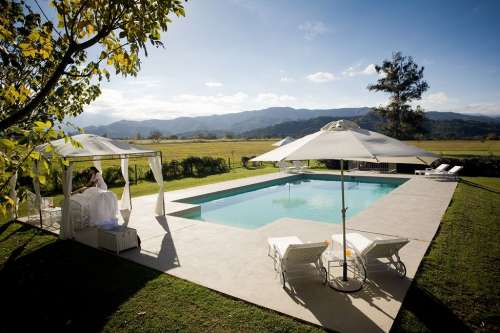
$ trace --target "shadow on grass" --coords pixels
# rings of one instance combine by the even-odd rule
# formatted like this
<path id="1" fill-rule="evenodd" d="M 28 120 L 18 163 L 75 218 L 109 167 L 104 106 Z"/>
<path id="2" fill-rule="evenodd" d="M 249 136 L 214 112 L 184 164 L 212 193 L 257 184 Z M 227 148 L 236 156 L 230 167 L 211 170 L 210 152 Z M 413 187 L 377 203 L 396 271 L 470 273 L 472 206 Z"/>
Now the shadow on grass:
<path id="1" fill-rule="evenodd" d="M 0 280 L 2 304 L 2 327 L 0 331 L 17 332 L 34 330 L 39 331 L 74 331 L 89 332 L 100 331 L 111 315 L 118 310 L 119 306 L 135 294 L 149 282 L 162 273 L 129 262 L 114 255 L 90 248 L 72 241 L 56 241 L 21 257 L 19 255 L 33 237 L 31 237 L 19 247 L 13 250 L 8 261 L 0 271 Z"/>
<path id="2" fill-rule="evenodd" d="M 413 284 L 408 291 L 402 307 L 409 311 L 432 332 L 452 332 L 456 333 L 461 332 L 472 332 L 472 330 L 459 318 L 443 303 L 429 292 Z"/>
<path id="3" fill-rule="evenodd" d="M 19 227 L 14 229 L 13 231 L 6 235 L 2 235 L 7 230 L 9 226 L 13 224 L 13 222 L 8 222 L 0 226 L 0 243 L 4 242 L 5 241 L 19 233 L 25 232 L 32 229 L 32 227 L 24 224 Z"/>
<path id="4" fill-rule="evenodd" d="M 500 191 L 495 190 L 487 187 L 483 185 L 466 180 L 462 179 L 460 179 L 460 183 L 477 188 L 488 191 L 488 192 L 496 194 L 500 194 Z"/>
<path id="5" fill-rule="evenodd" d="M 13 223 L 13 221 L 9 221 L 2 224 L 0 221 L 0 235 L 4 233 Z"/>

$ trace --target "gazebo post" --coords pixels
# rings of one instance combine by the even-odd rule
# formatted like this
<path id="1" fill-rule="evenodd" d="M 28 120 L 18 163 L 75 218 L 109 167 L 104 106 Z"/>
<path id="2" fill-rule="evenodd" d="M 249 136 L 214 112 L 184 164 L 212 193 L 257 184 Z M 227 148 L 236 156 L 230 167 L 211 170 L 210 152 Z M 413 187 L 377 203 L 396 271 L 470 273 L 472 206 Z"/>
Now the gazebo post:
<path id="1" fill-rule="evenodd" d="M 162 199 L 163 216 L 165 216 L 165 202 L 164 193 Z M 158 152 L 160 153 L 160 171 L 162 174 L 162 168 L 163 164 L 162 159 L 162 151 Z M 163 183 L 162 186 L 164 185 Z M 163 180 L 163 177 L 162 178 Z"/>
<path id="2" fill-rule="evenodd" d="M 128 175 L 128 171 L 127 169 L 128 180 L 128 189 L 129 199 L 130 209 L 130 213 L 132 210 L 132 200 L 130 186 L 130 175 Z M 127 167 L 128 169 L 128 160 L 127 162 Z M 127 161 L 128 159 L 128 154 L 127 156 Z"/>
<path id="3" fill-rule="evenodd" d="M 39 166 L 38 161 L 35 160 L 34 164 L 35 166 L 36 176 L 34 181 L 37 183 L 38 191 L 38 193 L 36 193 L 37 196 L 39 217 L 40 224 L 40 228 L 43 229 L 43 225 L 42 208 L 41 209 L 42 202 L 42 198 L 40 194 L 39 196 L 40 191 L 39 172 Z"/>

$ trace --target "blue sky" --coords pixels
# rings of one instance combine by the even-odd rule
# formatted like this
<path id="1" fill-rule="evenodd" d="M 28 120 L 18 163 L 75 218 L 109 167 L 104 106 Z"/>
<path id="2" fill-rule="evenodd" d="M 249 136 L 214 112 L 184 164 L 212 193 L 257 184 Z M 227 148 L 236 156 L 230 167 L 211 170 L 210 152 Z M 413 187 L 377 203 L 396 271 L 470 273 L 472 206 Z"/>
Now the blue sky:
<path id="1" fill-rule="evenodd" d="M 151 49 L 149 57 L 143 59 L 142 70 L 137 78 L 112 77 L 111 82 L 102 84 L 103 93 L 78 122 L 82 125 L 97 122 L 101 124 L 120 119 L 134 120 L 229 113 L 278 106 L 320 108 L 374 106 L 386 102 L 387 96 L 381 93 L 369 92 L 365 87 L 378 79 L 372 67 L 396 51 L 413 56 L 418 64 L 425 66 L 425 77 L 431 86 L 420 103 L 428 110 L 474 112 L 488 114 L 500 114 L 500 1 L 390 1 L 210 0 L 191 0 L 186 5 L 186 18 L 175 19 L 164 38 L 166 49 Z"/>

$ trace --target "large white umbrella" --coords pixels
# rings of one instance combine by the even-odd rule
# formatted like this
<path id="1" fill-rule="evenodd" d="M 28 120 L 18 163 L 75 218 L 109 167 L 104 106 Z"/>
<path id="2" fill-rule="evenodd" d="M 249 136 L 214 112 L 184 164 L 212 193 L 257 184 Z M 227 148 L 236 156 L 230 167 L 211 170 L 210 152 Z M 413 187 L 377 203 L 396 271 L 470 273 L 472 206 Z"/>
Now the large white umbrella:
<path id="1" fill-rule="evenodd" d="M 431 153 L 376 132 L 362 129 L 354 122 L 345 120 L 339 120 L 327 124 L 319 131 L 296 140 L 288 144 L 256 157 L 250 161 L 310 160 L 334 159 L 341 161 L 342 219 L 343 241 L 343 281 L 347 281 L 346 243 L 345 236 L 345 219 L 346 211 L 344 195 L 343 160 L 365 161 L 379 163 L 430 164 L 439 157 Z"/>
<path id="2" fill-rule="evenodd" d="M 271 145 L 277 147 L 283 146 L 290 143 L 294 141 L 294 139 L 288 136 L 283 139 Z"/>

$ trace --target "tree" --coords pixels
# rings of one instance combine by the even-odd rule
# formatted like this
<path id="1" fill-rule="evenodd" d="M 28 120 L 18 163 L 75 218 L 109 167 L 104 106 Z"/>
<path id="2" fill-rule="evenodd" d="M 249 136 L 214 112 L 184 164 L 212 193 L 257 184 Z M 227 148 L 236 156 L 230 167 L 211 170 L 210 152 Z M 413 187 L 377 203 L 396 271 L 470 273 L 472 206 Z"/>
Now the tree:
<path id="1" fill-rule="evenodd" d="M 424 67 L 419 67 L 414 61 L 412 57 L 403 56 L 400 51 L 392 54 L 392 60 L 384 60 L 381 66 L 377 65 L 375 68 L 380 77 L 375 84 L 367 86 L 370 91 L 380 91 L 388 93 L 391 95 L 387 106 L 380 106 L 374 109 L 386 120 L 386 124 L 382 129 L 386 134 L 399 139 L 405 139 L 412 138 L 415 134 L 423 131 L 424 110 L 418 105 L 414 110 L 410 103 L 414 100 L 420 100 L 423 94 L 429 87 L 428 83 L 423 80 Z"/>
<path id="2" fill-rule="evenodd" d="M 155 130 L 151 132 L 149 138 L 150 139 L 154 142 L 152 143 L 159 143 L 162 137 L 162 133 L 160 131 L 156 130 Z"/>
<path id="3" fill-rule="evenodd" d="M 43 9 L 36 0 L 30 5 L 21 0 L 0 0 L 0 200 L 0 214 L 10 202 L 5 188 L 11 176 L 20 169 L 26 171 L 32 169 L 31 164 L 41 159 L 41 155 L 33 148 L 38 144 L 46 142 L 56 137 L 65 136 L 60 125 L 66 117 L 81 114 L 84 106 L 92 102 L 100 93 L 99 84 L 104 78 L 110 80 L 110 69 L 114 69 L 115 74 L 124 76 L 137 75 L 140 68 L 140 54 L 147 56 L 146 42 L 155 47 L 163 46 L 160 35 L 171 21 L 169 15 L 184 16 L 183 0 L 51 0 L 51 9 Z M 48 172 L 50 164 L 45 161 L 42 165 L 42 172 Z M 53 15 L 45 15 L 47 10 L 53 10 Z M 58 17 L 55 23 L 48 17 Z M 89 49 L 97 49 L 89 54 Z"/>

